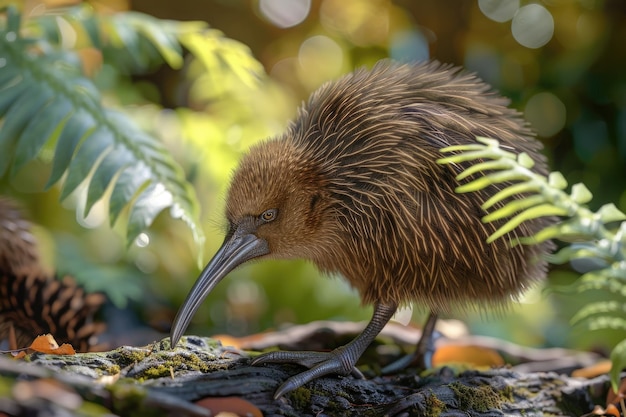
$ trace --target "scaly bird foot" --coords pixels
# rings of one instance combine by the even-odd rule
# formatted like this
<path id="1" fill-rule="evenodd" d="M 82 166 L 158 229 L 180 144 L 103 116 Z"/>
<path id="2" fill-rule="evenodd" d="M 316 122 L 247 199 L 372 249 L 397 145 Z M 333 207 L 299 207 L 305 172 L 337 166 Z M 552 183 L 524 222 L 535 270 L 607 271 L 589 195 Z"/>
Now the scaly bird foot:
<path id="1" fill-rule="evenodd" d="M 310 369 L 294 376 L 286 380 L 277 390 L 274 395 L 275 400 L 289 392 L 294 390 L 315 379 L 328 374 L 337 374 L 345 376 L 350 374 L 357 378 L 363 378 L 363 374 L 354 366 L 358 357 L 354 358 L 354 355 L 342 346 L 330 352 L 320 352 L 298 351 L 294 352 L 286 351 L 276 351 L 263 354 L 259 356 L 252 361 L 252 365 L 256 365 L 268 363 L 295 363 L 306 367 Z"/>

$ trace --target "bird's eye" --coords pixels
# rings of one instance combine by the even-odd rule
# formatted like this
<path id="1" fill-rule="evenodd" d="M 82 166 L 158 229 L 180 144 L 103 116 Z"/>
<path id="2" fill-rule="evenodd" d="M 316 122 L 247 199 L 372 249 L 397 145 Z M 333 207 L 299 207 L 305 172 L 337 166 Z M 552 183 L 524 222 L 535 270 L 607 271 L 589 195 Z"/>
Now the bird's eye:
<path id="1" fill-rule="evenodd" d="M 264 222 L 270 222 L 274 220 L 277 216 L 277 209 L 268 209 L 261 214 L 260 217 Z"/>

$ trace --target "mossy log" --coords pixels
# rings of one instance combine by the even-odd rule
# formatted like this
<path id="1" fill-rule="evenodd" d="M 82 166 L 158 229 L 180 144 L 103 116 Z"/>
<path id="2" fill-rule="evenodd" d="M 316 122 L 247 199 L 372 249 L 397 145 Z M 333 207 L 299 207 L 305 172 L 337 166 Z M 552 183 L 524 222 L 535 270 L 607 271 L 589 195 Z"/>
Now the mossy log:
<path id="1" fill-rule="evenodd" d="M 215 416 L 221 410 L 244 416 L 272 415 L 301 416 L 528 416 L 536 415 L 579 416 L 590 412 L 594 405 L 604 403 L 609 386 L 608 378 L 604 376 L 589 380 L 571 377 L 553 372 L 519 372 L 510 368 L 459 371 L 446 366 L 422 374 L 411 368 L 399 375 L 381 376 L 365 369 L 366 379 L 356 379 L 352 377 L 326 377 L 316 380 L 278 400 L 273 399 L 274 390 L 287 378 L 302 370 L 296 365 L 249 366 L 251 353 L 225 346 L 212 339 L 190 336 L 185 338 L 173 351 L 167 338 L 146 347 L 123 347 L 103 353 L 87 353 L 65 356 L 34 353 L 27 356 L 26 361 L 0 357 L 0 415 L 17 416 L 117 415 L 122 416 Z"/>

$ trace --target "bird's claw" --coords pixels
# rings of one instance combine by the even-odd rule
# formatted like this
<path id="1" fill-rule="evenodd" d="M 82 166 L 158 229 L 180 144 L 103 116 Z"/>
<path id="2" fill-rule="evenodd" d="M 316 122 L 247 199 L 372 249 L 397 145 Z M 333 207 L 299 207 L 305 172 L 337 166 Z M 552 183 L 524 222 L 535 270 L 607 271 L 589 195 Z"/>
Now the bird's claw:
<path id="1" fill-rule="evenodd" d="M 280 351 L 270 352 L 260 355 L 250 363 L 254 366 L 267 363 L 296 363 L 310 369 L 298 374 L 286 380 L 277 390 L 273 397 L 277 399 L 287 393 L 294 390 L 315 379 L 328 374 L 351 375 L 357 378 L 364 378 L 363 375 L 354 365 L 356 361 L 351 359 L 351 355 L 345 350 L 340 348 L 329 352 L 312 352 L 304 351 L 300 352 Z"/>

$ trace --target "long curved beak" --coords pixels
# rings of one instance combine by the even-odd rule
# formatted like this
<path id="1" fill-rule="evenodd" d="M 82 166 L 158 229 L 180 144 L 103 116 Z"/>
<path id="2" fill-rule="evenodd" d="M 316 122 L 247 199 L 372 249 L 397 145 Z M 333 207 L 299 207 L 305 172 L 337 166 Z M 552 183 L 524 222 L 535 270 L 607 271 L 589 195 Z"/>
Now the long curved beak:
<path id="1" fill-rule="evenodd" d="M 202 302 L 217 284 L 231 271 L 246 261 L 269 253 L 269 247 L 266 241 L 257 237 L 253 233 L 242 232 L 238 229 L 225 239 L 224 243 L 201 273 L 176 316 L 172 325 L 170 338 L 172 348 L 176 346 L 180 338 L 185 331 L 194 314 Z"/>

